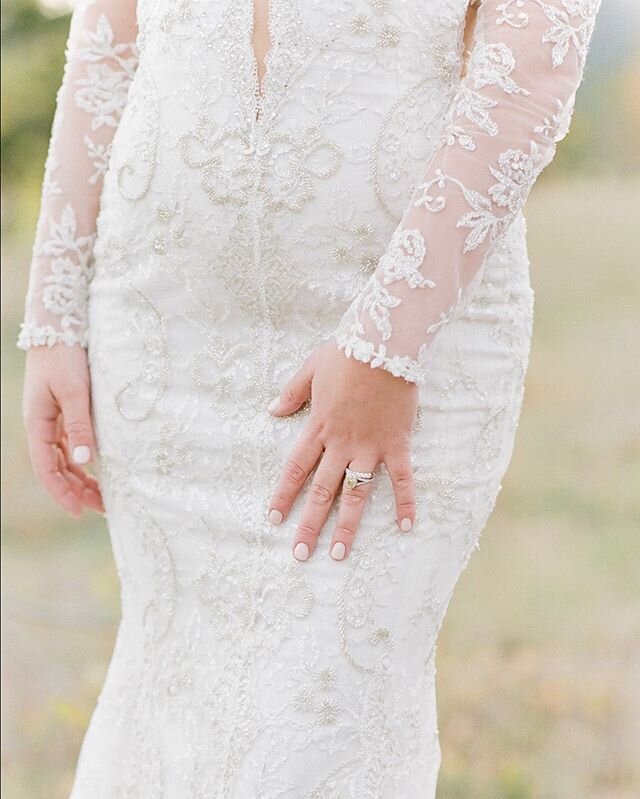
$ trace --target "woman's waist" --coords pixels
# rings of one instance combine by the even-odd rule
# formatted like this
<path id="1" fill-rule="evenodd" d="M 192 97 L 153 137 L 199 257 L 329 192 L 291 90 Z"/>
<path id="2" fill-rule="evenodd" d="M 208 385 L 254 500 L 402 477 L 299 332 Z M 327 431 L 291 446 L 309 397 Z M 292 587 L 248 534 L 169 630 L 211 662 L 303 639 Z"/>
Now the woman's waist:
<path id="1" fill-rule="evenodd" d="M 103 334 L 135 341 L 136 333 L 129 320 L 158 320 L 177 331 L 176 348 L 182 335 L 186 341 L 220 338 L 220 342 L 246 341 L 265 334 L 276 348 L 289 349 L 292 343 L 316 340 L 336 328 L 345 310 L 364 287 L 376 267 L 379 250 L 336 236 L 333 243 L 316 240 L 306 246 L 292 242 L 295 234 L 271 237 L 267 225 L 256 239 L 250 232 L 240 230 L 224 243 L 215 240 L 182 246 L 175 239 L 185 235 L 180 228 L 152 229 L 134 244 L 103 227 L 96 243 L 94 276 L 90 284 L 90 311 L 95 324 L 102 326 Z M 469 303 L 500 314 L 509 312 L 507 306 L 532 293 L 524 220 L 517 217 L 503 239 L 490 252 Z"/>

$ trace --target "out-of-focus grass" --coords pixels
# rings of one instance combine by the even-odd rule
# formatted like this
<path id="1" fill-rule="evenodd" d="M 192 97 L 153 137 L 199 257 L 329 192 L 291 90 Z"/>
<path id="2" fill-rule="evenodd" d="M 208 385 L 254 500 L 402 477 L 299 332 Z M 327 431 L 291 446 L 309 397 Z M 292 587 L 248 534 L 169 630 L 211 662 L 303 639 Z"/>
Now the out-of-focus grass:
<path id="1" fill-rule="evenodd" d="M 640 340 L 637 202 L 640 180 L 540 182 L 528 202 L 529 240 L 536 308 L 533 346 L 515 452 L 495 510 L 467 570 L 462 575 L 445 621 L 438 652 L 439 713 L 443 755 L 438 799 L 636 799 L 640 794 L 640 681 L 640 590 L 636 583 L 640 518 L 640 422 L 638 344 Z M 75 522 L 58 510 L 30 476 L 19 407 L 23 354 L 14 348 L 15 326 L 20 316 L 26 271 L 5 270 L 4 477 L 4 794 L 11 799 L 60 799 L 67 797 L 79 746 L 109 661 L 118 615 L 118 586 L 104 522 L 93 514 Z"/>

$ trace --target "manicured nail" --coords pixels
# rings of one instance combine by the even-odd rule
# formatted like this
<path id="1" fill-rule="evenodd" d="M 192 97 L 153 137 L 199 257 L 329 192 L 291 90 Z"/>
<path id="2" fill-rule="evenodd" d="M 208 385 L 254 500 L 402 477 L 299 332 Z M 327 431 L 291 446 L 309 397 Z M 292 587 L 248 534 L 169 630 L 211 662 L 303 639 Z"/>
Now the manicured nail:
<path id="1" fill-rule="evenodd" d="M 344 543 L 338 540 L 333 546 L 330 553 L 332 558 L 335 560 L 341 560 L 344 558 L 346 551 L 346 547 Z"/>
<path id="2" fill-rule="evenodd" d="M 411 530 L 412 526 L 412 522 L 410 519 L 405 517 L 401 520 L 400 524 L 400 528 L 403 532 L 407 532 Z"/>
<path id="3" fill-rule="evenodd" d="M 89 462 L 91 455 L 90 448 L 85 445 L 78 445 L 73 450 L 72 456 L 75 463 L 84 464 Z"/>
<path id="4" fill-rule="evenodd" d="M 303 542 L 298 542 L 294 549 L 293 553 L 295 558 L 300 561 L 306 561 L 309 556 L 309 548 L 307 544 Z"/>
<path id="5" fill-rule="evenodd" d="M 273 399 L 269 404 L 268 407 L 268 412 L 272 412 L 276 411 L 279 406 L 280 402 L 280 397 L 279 395 Z"/>
<path id="6" fill-rule="evenodd" d="M 272 509 L 269 513 L 268 517 L 270 522 L 275 525 L 277 525 L 281 523 L 283 519 L 283 515 L 280 511 L 276 509 Z"/>

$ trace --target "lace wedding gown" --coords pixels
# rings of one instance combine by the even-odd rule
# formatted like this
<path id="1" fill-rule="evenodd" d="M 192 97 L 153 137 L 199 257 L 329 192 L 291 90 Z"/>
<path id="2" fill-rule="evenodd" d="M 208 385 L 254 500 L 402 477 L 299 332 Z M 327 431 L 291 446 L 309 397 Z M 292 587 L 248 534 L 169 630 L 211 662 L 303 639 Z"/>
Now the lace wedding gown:
<path id="1" fill-rule="evenodd" d="M 470 0 L 271 0 L 268 11 L 270 42 L 262 78 L 253 38 L 254 0 L 138 0 L 81 0 L 74 13 L 44 181 L 42 204 L 19 347 L 64 344 L 88 347 L 101 485 L 121 587 L 122 617 L 108 673 L 80 753 L 72 799 L 392 799 L 433 798 L 440 761 L 434 685 L 436 639 L 452 592 L 493 508 L 512 452 L 529 352 L 533 305 L 522 208 L 530 188 L 566 132 L 600 0 L 486 0 L 478 4 L 474 46 L 465 60 L 464 34 Z M 338 563 L 327 552 L 335 505 L 311 560 L 296 562 L 290 550 L 303 501 L 278 528 L 267 520 L 268 503 L 286 457 L 308 419 L 308 405 L 289 417 L 274 418 L 266 407 L 313 349 L 333 335 L 345 354 L 419 384 L 420 403 L 412 442 L 418 517 L 410 534 L 398 531 L 389 475 L 381 465 L 352 552 Z"/>

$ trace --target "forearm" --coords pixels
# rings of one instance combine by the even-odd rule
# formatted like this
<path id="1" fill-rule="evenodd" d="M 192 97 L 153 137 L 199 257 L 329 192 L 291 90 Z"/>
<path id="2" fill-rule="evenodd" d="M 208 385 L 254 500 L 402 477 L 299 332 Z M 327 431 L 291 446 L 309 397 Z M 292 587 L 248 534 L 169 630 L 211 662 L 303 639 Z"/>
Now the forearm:
<path id="1" fill-rule="evenodd" d="M 477 15 L 476 41 L 465 76 L 449 107 L 444 138 L 426 168 L 422 182 L 418 185 L 388 247 L 371 278 L 345 314 L 334 336 L 345 353 L 413 382 L 424 382 L 426 352 L 437 333 L 464 308 L 486 259 L 523 206 L 538 175 L 554 156 L 556 143 L 564 131 L 584 69 L 585 60 L 600 0 L 484 0 Z"/>
<path id="2" fill-rule="evenodd" d="M 24 349 L 32 346 L 58 343 L 87 345 L 87 293 L 92 274 L 92 254 L 103 178 L 109 162 L 111 143 L 126 103 L 129 86 L 137 66 L 135 3 L 131 0 L 80 0 L 73 13 L 66 47 L 64 75 L 56 98 L 56 107 L 45 168 L 40 207 L 33 248 L 24 315 L 17 345 Z"/>

